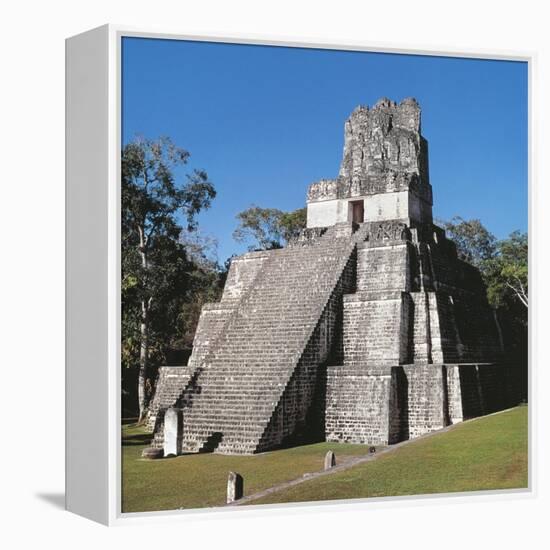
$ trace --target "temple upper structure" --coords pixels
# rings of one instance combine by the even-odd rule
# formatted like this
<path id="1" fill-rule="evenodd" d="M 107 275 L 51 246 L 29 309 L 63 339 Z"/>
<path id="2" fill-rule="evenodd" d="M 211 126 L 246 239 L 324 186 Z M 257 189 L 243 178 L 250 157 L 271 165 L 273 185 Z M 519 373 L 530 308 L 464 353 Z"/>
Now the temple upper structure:
<path id="1" fill-rule="evenodd" d="M 353 221 L 358 223 L 401 219 L 404 223 L 419 222 L 432 222 L 432 190 L 429 181 L 427 141 L 421 136 L 421 116 L 420 107 L 415 99 L 409 98 L 398 104 L 388 99 L 380 99 L 373 108 L 359 106 L 345 123 L 344 153 L 338 177 L 334 179 L 325 179 L 310 185 L 307 196 L 307 228 L 324 227 L 343 222 Z"/>

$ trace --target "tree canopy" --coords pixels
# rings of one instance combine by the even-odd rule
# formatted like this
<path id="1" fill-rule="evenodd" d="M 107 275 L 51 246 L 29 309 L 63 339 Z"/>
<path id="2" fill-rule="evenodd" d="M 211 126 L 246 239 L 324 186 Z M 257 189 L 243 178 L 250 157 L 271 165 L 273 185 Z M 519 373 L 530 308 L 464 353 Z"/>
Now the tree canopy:
<path id="1" fill-rule="evenodd" d="M 264 250 L 280 248 L 297 236 L 306 225 L 306 207 L 289 212 L 286 212 L 272 208 L 263 208 L 253 205 L 247 209 L 237 214 L 238 226 L 233 233 L 233 237 L 239 242 L 247 242 L 249 250 Z"/>
<path id="2" fill-rule="evenodd" d="M 488 296 L 490 301 L 497 306 L 502 306 L 511 300 L 518 300 L 523 306 L 528 307 L 528 241 L 527 234 L 515 230 L 508 238 L 497 243 L 495 255 L 483 266 L 486 277 L 491 283 L 488 287 Z"/>
<path id="3" fill-rule="evenodd" d="M 519 310 L 526 321 L 526 309 L 528 305 L 528 235 L 519 231 L 514 231 L 505 239 L 499 240 L 483 226 L 479 219 L 465 220 L 460 217 L 455 217 L 447 222 L 441 222 L 448 235 L 456 243 L 458 256 L 479 268 L 487 287 L 488 301 L 495 307 L 503 307 L 513 310 Z"/>
<path id="4" fill-rule="evenodd" d="M 456 244 L 459 258 L 480 268 L 484 262 L 494 257 L 497 250 L 497 238 L 485 228 L 479 219 L 465 220 L 459 216 L 455 216 L 449 221 L 443 221 L 441 222 L 448 235 Z"/>
<path id="5" fill-rule="evenodd" d="M 153 140 L 138 137 L 124 146 L 122 153 L 122 227 L 122 360 L 124 366 L 137 373 L 137 388 L 140 419 L 144 416 L 150 391 L 149 367 L 164 359 L 172 341 L 180 335 L 183 305 L 193 301 L 195 293 L 213 277 L 209 270 L 187 254 L 185 243 L 181 239 L 183 220 L 189 232 L 197 229 L 196 215 L 202 210 L 209 207 L 216 194 L 214 187 L 204 170 L 195 170 L 181 177 L 176 177 L 177 170 L 188 163 L 189 152 L 177 146 L 169 138 L 163 137 Z"/>

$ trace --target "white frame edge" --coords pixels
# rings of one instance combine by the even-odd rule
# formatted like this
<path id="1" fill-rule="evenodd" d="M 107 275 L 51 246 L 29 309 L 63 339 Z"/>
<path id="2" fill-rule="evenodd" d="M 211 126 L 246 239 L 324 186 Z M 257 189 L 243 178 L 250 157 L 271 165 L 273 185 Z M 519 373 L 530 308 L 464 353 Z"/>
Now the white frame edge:
<path id="1" fill-rule="evenodd" d="M 111 25 L 105 25 L 66 40 L 66 510 L 107 525 L 180 520 L 197 516 L 224 517 L 226 513 L 236 513 L 234 508 L 213 508 L 121 514 L 120 303 L 120 160 L 121 138 L 121 44 L 123 37 L 136 37 L 394 53 L 496 59 L 528 62 L 529 76 L 529 234 L 532 245 L 533 181 L 533 73 L 537 66 L 535 52 L 437 49 L 433 46 L 408 47 L 392 44 L 341 41 L 336 44 L 313 39 L 205 34 L 200 36 Z M 532 356 L 530 352 L 529 370 L 529 489 L 470 492 L 466 493 L 334 501 L 266 506 L 249 506 L 238 510 L 238 518 L 262 515 L 278 515 L 299 508 L 303 512 L 330 511 L 346 511 L 346 504 L 366 509 L 374 504 L 379 508 L 410 506 L 411 502 L 427 505 L 436 497 L 439 503 L 476 500 L 493 501 L 505 498 L 534 498 L 536 494 L 533 483 L 534 468 L 533 413 L 534 406 Z M 532 344 L 534 311 L 530 308 L 530 351 Z M 530 281 L 535 275 L 530 268 Z"/>
<path id="2" fill-rule="evenodd" d="M 120 449 L 119 365 L 120 258 L 119 233 L 120 205 L 119 182 L 119 119 L 117 39 L 113 27 L 106 25 L 66 40 L 66 47 L 66 510 L 109 525 L 119 514 L 120 489 L 117 484 Z"/>

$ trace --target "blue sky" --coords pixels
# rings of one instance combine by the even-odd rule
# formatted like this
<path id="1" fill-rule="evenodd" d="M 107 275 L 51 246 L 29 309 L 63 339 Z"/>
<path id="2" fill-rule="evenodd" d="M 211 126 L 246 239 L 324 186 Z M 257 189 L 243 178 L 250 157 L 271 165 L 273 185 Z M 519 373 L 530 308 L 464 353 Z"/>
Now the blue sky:
<path id="1" fill-rule="evenodd" d="M 315 180 L 337 176 L 342 153 L 344 121 L 358 104 L 371 105 L 384 96 L 397 101 L 413 96 L 422 106 L 422 133 L 429 143 L 430 177 L 434 195 L 434 216 L 446 220 L 457 214 L 466 219 L 478 218 L 500 239 L 516 229 L 527 231 L 528 160 L 527 155 L 527 63 L 456 58 L 240 45 L 155 39 L 125 38 L 123 42 L 123 83 L 122 88 L 123 144 L 138 134 L 153 138 L 166 134 L 191 153 L 189 168 L 205 168 L 218 193 L 213 206 L 198 217 L 202 233 L 217 238 L 219 261 L 247 248 L 232 239 L 236 214 L 252 204 L 292 211 L 305 205 L 306 187 Z"/>

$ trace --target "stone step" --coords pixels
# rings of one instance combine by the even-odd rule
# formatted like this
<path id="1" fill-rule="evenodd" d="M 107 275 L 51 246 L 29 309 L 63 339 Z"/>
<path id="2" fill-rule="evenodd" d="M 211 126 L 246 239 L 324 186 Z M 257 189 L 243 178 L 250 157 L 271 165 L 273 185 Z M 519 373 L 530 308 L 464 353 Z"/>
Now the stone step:
<path id="1" fill-rule="evenodd" d="M 349 259 L 359 235 L 353 238 L 348 236 L 336 237 L 341 228 L 329 228 L 324 235 L 307 247 L 293 247 L 274 251 L 261 267 L 253 286 L 236 306 L 236 310 L 218 331 L 210 348 L 201 354 L 203 368 L 199 373 L 193 390 L 188 391 L 188 407 L 184 409 L 184 447 L 198 452 L 216 431 L 224 434 L 216 452 L 250 453 L 256 450 L 289 381 Z"/>

